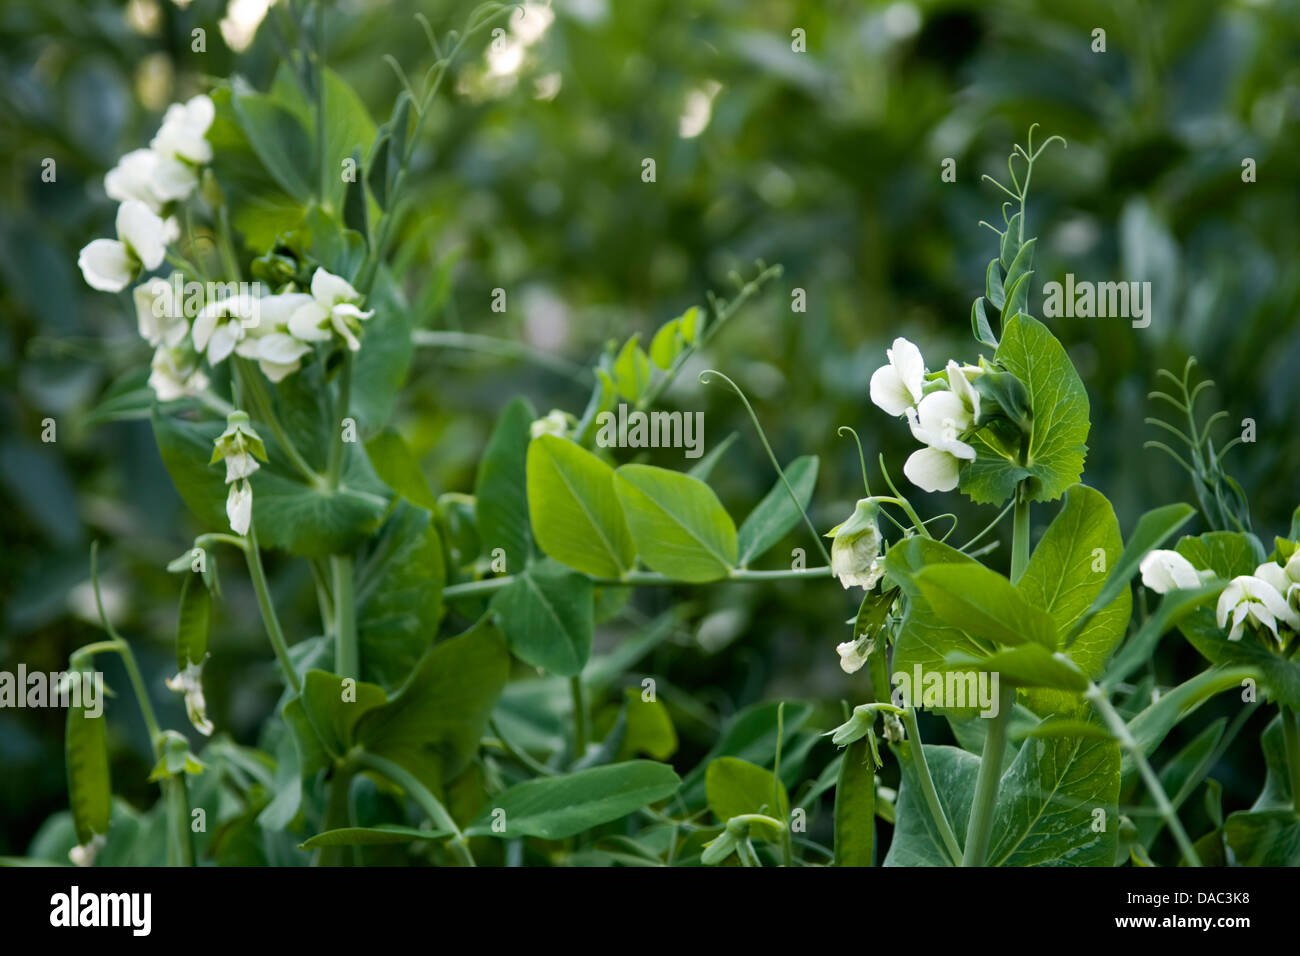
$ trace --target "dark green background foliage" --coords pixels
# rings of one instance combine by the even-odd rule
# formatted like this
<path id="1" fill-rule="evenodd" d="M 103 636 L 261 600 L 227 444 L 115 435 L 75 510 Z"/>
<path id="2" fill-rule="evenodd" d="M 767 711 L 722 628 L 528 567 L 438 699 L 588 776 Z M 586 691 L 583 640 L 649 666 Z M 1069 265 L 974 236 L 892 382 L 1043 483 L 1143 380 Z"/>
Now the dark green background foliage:
<path id="1" fill-rule="evenodd" d="M 995 244 L 977 220 L 996 221 L 1000 194 L 979 177 L 1004 174 L 1007 149 L 1035 121 L 1070 143 L 1047 151 L 1035 170 L 1028 231 L 1039 236 L 1034 312 L 1048 279 L 1151 280 L 1156 306 L 1147 330 L 1118 319 L 1047 319 L 1086 382 L 1093 417 L 1085 479 L 1113 501 L 1125 534 L 1145 508 L 1193 496 L 1183 474 L 1143 444 L 1155 371 L 1196 355 L 1218 385 L 1211 401 L 1228 410 L 1223 439 L 1247 416 L 1258 422 L 1258 442 L 1233 450 L 1227 464 L 1249 494 L 1260 538 L 1286 532 L 1297 497 L 1296 370 L 1300 365 L 1300 195 L 1297 186 L 1300 18 L 1295 3 L 881 3 L 747 0 L 557 0 L 558 18 L 509 84 L 484 83 L 479 53 L 466 56 L 436 107 L 410 179 L 418 193 L 396 259 L 416 328 L 490 335 L 555 356 L 551 363 L 456 349 L 420 348 L 395 419 L 437 493 L 470 490 L 492 426 L 511 395 L 579 415 L 590 385 L 585 372 L 608 339 L 652 331 L 761 258 L 785 270 L 711 345 L 706 360 L 746 388 L 781 460 L 821 455 L 812 517 L 822 531 L 847 517 L 860 490 L 856 452 L 834 429 L 851 424 L 898 475 L 912 439 L 867 401 L 867 381 L 896 334 L 920 343 L 933 368 L 949 355 L 973 361 L 967 316 Z M 224 3 L 196 0 L 185 10 L 158 0 L 152 33 L 130 27 L 123 4 L 92 0 L 18 0 L 0 6 L 0 190 L 0 499 L 3 503 L 0 669 L 62 669 L 71 649 L 96 637 L 87 583 L 89 541 L 100 539 L 110 614 L 136 643 L 164 725 L 187 726 L 179 698 L 160 689 L 172 666 L 177 583 L 164 569 L 198 531 L 162 466 L 148 422 L 90 419 L 110 382 L 148 361 L 126 298 L 92 293 L 76 270 L 76 250 L 113 223 L 101 177 L 122 153 L 146 142 L 163 107 L 236 70 L 264 89 L 280 59 L 267 30 L 236 60 L 217 30 Z M 676 631 L 647 661 L 682 738 L 677 770 L 685 775 L 741 706 L 781 697 L 823 702 L 823 727 L 839 722 L 839 698 L 865 698 L 866 671 L 846 681 L 833 652 L 856 605 L 832 581 L 641 591 L 636 611 L 648 619 L 686 596 Z M 416 75 L 429 53 L 410 16 L 420 9 L 441 29 L 463 22 L 469 3 L 340 2 L 331 15 L 330 60 L 381 120 L 401 87 L 380 56 L 389 53 Z M 205 678 L 211 717 L 241 743 L 253 744 L 280 691 L 244 574 L 225 574 Z M 66 805 L 60 710 L 0 712 L 0 854 L 23 853 L 41 821 Z M 706 449 L 739 431 L 711 479 L 737 519 L 769 489 L 774 475 L 733 393 L 697 384 L 694 369 L 667 396 L 669 406 L 704 411 Z M 147 738 L 135 715 L 108 724 L 116 791 L 143 808 L 152 802 Z M 271 581 L 291 643 L 314 635 L 318 620 L 304 565 L 271 562 Z M 1216 767 L 1228 811 L 1250 803 L 1263 775 L 1252 733 Z M 1162 684 L 1187 678 L 1200 665 L 1190 648 L 1170 637 L 1150 666 Z M 720 83 L 704 134 L 684 140 L 678 124 L 690 92 Z M 949 494 L 943 499 L 972 534 L 993 515 Z M 1173 754 L 1216 714 L 1207 713 L 1164 744 Z M 794 532 L 766 566 L 811 543 Z M 927 742 L 943 743 L 946 725 L 923 717 Z M 619 639 L 622 624 L 597 630 L 597 651 Z M 646 459 L 679 470 L 687 466 L 672 449 Z M 554 98 L 536 98 L 538 80 L 560 77 Z M 207 53 L 190 51 L 192 28 L 207 29 Z M 641 182 L 642 158 L 657 159 L 657 183 Z M 1107 53 L 1090 51 L 1092 28 L 1107 30 Z M 1258 161 L 1258 182 L 1242 183 L 1242 158 Z M 791 53 L 792 29 L 806 30 L 808 53 Z M 44 418 L 57 420 L 57 443 L 39 441 Z M 808 760 L 814 771 L 835 751 L 824 741 Z M 940 182 L 943 158 L 956 159 L 957 182 Z M 793 288 L 807 290 L 807 312 L 790 311 Z M 57 161 L 57 182 L 41 182 L 43 158 Z M 494 288 L 509 296 L 504 315 L 489 309 Z M 126 685 L 114 662 L 107 683 Z"/>

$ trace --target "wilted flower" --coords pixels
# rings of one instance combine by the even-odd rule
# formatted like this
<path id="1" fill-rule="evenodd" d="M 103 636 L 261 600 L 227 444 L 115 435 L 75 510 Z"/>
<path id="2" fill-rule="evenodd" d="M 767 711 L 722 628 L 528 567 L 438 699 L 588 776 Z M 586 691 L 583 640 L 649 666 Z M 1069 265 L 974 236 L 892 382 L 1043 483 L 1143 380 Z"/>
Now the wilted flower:
<path id="1" fill-rule="evenodd" d="M 898 337 L 887 351 L 888 364 L 877 369 L 870 379 L 870 395 L 873 403 L 892 416 L 899 416 L 921 400 L 925 373 L 924 362 L 918 347 L 905 338 Z"/>
<path id="2" fill-rule="evenodd" d="M 186 346 L 170 347 L 163 344 L 158 346 L 151 363 L 151 372 L 148 383 L 160 402 L 174 401 L 205 390 L 209 384 L 208 378 L 201 370 L 197 355 Z"/>
<path id="3" fill-rule="evenodd" d="M 232 483 L 249 477 L 260 467 L 255 459 L 267 460 L 264 445 L 260 437 L 251 426 L 248 414 L 237 409 L 228 415 L 226 430 L 214 442 L 214 451 L 209 464 L 214 464 L 223 458 L 227 466 L 226 483 Z"/>
<path id="4" fill-rule="evenodd" d="M 164 259 L 166 244 L 172 234 L 168 225 L 143 202 L 134 199 L 121 203 L 115 220 L 118 239 L 95 239 L 82 249 L 77 262 L 87 283 L 100 291 L 117 292 L 124 288 L 141 269 L 152 270 L 158 267 Z"/>
<path id="5" fill-rule="evenodd" d="M 1265 627 L 1280 641 L 1277 625 L 1279 620 L 1295 631 L 1300 631 L 1300 614 L 1293 610 L 1274 586 L 1262 578 L 1251 575 L 1243 575 L 1232 579 L 1219 598 L 1216 617 L 1219 627 L 1226 627 L 1229 617 L 1233 620 L 1228 640 L 1239 640 L 1244 626 L 1248 621 Z"/>
<path id="6" fill-rule="evenodd" d="M 251 487 L 247 480 L 242 480 L 235 484 L 231 484 L 226 507 L 228 519 L 232 530 L 238 535 L 245 536 L 251 524 L 253 495 Z"/>
<path id="7" fill-rule="evenodd" d="M 838 644 L 836 650 L 840 658 L 840 665 L 845 674 L 854 674 L 863 667 L 869 656 L 856 640 Z"/>
<path id="8" fill-rule="evenodd" d="M 1163 594 L 1173 590 L 1196 588 L 1214 576 L 1212 572 L 1198 570 L 1184 557 L 1176 551 L 1156 549 L 1149 552 L 1140 563 L 1139 568 L 1144 586 L 1157 593 Z"/>
<path id="9" fill-rule="evenodd" d="M 311 301 L 305 303 L 290 316 L 288 323 L 289 332 L 300 340 L 309 342 L 330 340 L 332 330 L 344 339 L 350 351 L 359 351 L 360 343 L 356 336 L 360 331 L 360 322 L 373 316 L 373 311 L 362 311 L 359 306 L 362 296 L 345 279 L 327 272 L 318 267 L 311 281 Z"/>
<path id="10" fill-rule="evenodd" d="M 831 570 L 845 589 L 855 586 L 871 589 L 885 572 L 880 559 L 881 536 L 877 524 L 878 505 L 872 499 L 866 498 L 858 501 L 853 514 L 849 519 L 832 529 L 826 536 L 834 539 L 831 551 Z"/>
<path id="11" fill-rule="evenodd" d="M 141 336 L 153 346 L 175 347 L 183 340 L 189 329 L 189 324 L 182 310 L 182 303 L 176 301 L 172 281 L 160 278 L 154 278 L 134 288 L 132 292 L 137 314 L 138 328 Z"/>
<path id="12" fill-rule="evenodd" d="M 190 663 L 174 677 L 166 679 L 168 689 L 185 694 L 186 713 L 193 727 L 204 735 L 212 735 L 213 725 L 206 715 L 206 706 L 201 681 L 201 664 Z"/>

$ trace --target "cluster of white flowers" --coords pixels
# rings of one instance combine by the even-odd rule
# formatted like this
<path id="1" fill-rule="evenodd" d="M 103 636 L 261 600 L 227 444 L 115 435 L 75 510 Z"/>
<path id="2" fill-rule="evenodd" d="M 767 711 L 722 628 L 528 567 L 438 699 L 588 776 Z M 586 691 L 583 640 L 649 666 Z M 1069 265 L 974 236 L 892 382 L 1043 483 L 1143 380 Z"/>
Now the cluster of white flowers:
<path id="1" fill-rule="evenodd" d="M 116 220 L 117 239 L 95 239 L 81 250 L 78 262 L 87 283 L 97 290 L 115 292 L 122 290 L 143 270 L 152 271 L 163 262 L 167 244 L 177 238 L 180 232 L 175 218 L 163 218 L 170 203 L 186 200 L 198 185 L 200 168 L 211 160 L 213 150 L 205 138 L 214 118 L 214 105 L 207 95 L 198 95 L 184 104 L 172 104 L 165 113 L 161 127 L 148 148 L 128 152 L 105 177 L 104 184 L 107 196 L 120 202 Z"/>
<path id="2" fill-rule="evenodd" d="M 960 463 L 976 458 L 975 449 L 960 438 L 974 427 L 980 411 L 980 396 L 971 383 L 984 371 L 978 366 L 962 366 L 950 360 L 943 374 L 928 378 L 922 355 L 915 344 L 900 336 L 887 351 L 888 363 L 875 371 L 869 384 L 872 402 L 892 416 L 905 416 L 914 437 L 925 446 L 908 457 L 903 472 L 912 483 L 928 492 L 951 491 L 958 486 Z"/>
<path id="3" fill-rule="evenodd" d="M 1251 624 L 1267 629 L 1279 644 L 1284 643 L 1279 631 L 1281 624 L 1300 634 L 1300 550 L 1284 564 L 1268 561 L 1259 565 L 1252 574 L 1234 577 L 1220 594 L 1216 610 L 1218 627 L 1230 627 L 1229 640 L 1240 640 L 1246 624 Z M 1162 594 L 1172 590 L 1195 588 L 1214 578 L 1213 572 L 1195 568 L 1183 555 L 1171 550 L 1156 550 L 1149 553 L 1140 564 L 1143 582 L 1149 589 Z"/>
<path id="4" fill-rule="evenodd" d="M 232 531 L 242 536 L 247 534 L 251 522 L 253 493 L 247 478 L 259 469 L 258 459 L 267 461 L 263 442 L 251 425 L 249 417 L 244 411 L 236 410 L 227 417 L 227 429 L 214 441 L 214 451 L 209 464 L 225 461 L 226 469 L 225 481 L 230 487 L 227 502 L 227 514 Z"/>

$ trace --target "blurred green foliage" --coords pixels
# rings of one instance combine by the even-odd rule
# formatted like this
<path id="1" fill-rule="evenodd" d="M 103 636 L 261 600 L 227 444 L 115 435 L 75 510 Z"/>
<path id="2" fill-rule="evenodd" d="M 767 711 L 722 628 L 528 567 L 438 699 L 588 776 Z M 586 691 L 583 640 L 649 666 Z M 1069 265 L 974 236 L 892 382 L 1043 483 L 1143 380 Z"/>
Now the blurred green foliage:
<path id="1" fill-rule="evenodd" d="M 1147 330 L 1116 319 L 1050 319 L 1088 386 L 1093 422 L 1085 480 L 1109 496 L 1126 531 L 1143 508 L 1193 497 L 1182 472 L 1143 445 L 1157 367 L 1181 368 L 1190 353 L 1219 384 L 1212 400 L 1229 411 L 1224 439 L 1254 418 L 1258 441 L 1234 449 L 1226 464 L 1247 491 L 1261 538 L 1285 531 L 1298 498 L 1297 388 L 1300 224 L 1295 157 L 1300 151 L 1300 13 L 1295 2 L 802 2 L 793 0 L 555 0 L 556 20 L 512 72 L 493 74 L 477 48 L 462 59 L 431 120 L 411 178 L 418 192 L 397 255 L 418 328 L 492 335 L 574 363 L 542 363 L 459 349 L 422 348 L 396 419 L 437 491 L 468 491 L 492 422 L 512 395 L 525 394 L 537 409 L 581 412 L 588 386 L 582 372 L 609 339 L 652 330 L 762 260 L 784 264 L 784 276 L 739 315 L 666 397 L 670 405 L 705 412 L 707 448 L 738 431 L 713 480 L 737 516 L 762 497 L 774 477 L 741 407 L 729 391 L 697 384 L 700 368 L 721 368 L 748 392 L 781 460 L 822 455 L 813 519 L 823 529 L 844 519 L 860 491 L 856 450 L 835 429 L 851 424 L 898 478 L 911 438 L 867 402 L 867 380 L 895 335 L 918 341 L 933 366 L 949 355 L 972 361 L 967 317 L 995 244 L 977 220 L 996 221 L 1000 194 L 979 176 L 1001 173 L 1008 148 L 1034 121 L 1069 140 L 1035 168 L 1028 231 L 1040 236 L 1034 307 L 1050 279 L 1150 280 L 1156 309 Z M 74 266 L 78 249 L 112 224 L 101 178 L 122 153 L 144 143 L 164 107 L 235 71 L 262 89 L 280 60 L 269 23 L 238 57 L 222 41 L 223 1 L 12 0 L 0 7 L 0 151 L 8 160 L 0 224 L 0 490 L 5 515 L 0 567 L 0 668 L 61 669 L 70 650 L 96 635 L 87 581 L 89 541 L 102 540 L 109 612 L 138 649 L 165 723 L 185 726 L 180 699 L 166 692 L 178 589 L 163 567 L 192 539 L 195 529 L 161 465 L 147 422 L 95 421 L 88 416 L 111 381 L 148 361 L 127 299 L 91 293 Z M 852 599 L 792 582 L 696 591 L 675 637 L 651 658 L 691 759 L 706 751 L 722 718 L 756 699 L 862 697 L 866 676 L 844 680 L 834 654 Z M 471 3 L 354 0 L 335 4 L 328 57 L 382 120 L 401 86 L 384 53 L 418 77 L 431 59 L 415 11 L 444 29 L 462 22 Z M 65 804 L 61 711 L 0 712 L 0 854 L 22 852 L 42 819 Z M 250 743 L 278 693 L 246 581 L 228 573 L 205 677 L 213 720 Z M 137 720 L 110 723 L 119 793 L 148 803 L 148 741 Z M 271 574 L 291 641 L 311 635 L 315 611 L 305 571 Z M 1249 801 L 1258 754 L 1232 752 L 1218 771 L 1231 806 Z M 1194 667 L 1195 655 L 1171 639 L 1153 668 L 1163 682 Z M 965 538 L 993 517 L 949 495 L 929 510 L 957 507 Z M 640 596 L 647 618 L 675 600 L 663 591 Z M 806 290 L 807 312 L 791 312 L 793 289 Z M 940 181 L 943 159 L 956 160 L 956 182 Z M 1242 159 L 1255 160 L 1257 182 L 1243 183 Z M 641 181 L 643 159 L 656 160 L 656 182 Z M 489 307 L 496 288 L 507 290 L 506 312 Z M 1106 30 L 1106 52 L 1092 52 L 1094 28 Z M 57 442 L 41 442 L 45 419 L 55 420 Z M 806 53 L 791 50 L 794 30 L 806 35 Z M 206 51 L 193 50 L 193 29 L 205 30 Z M 793 534 L 781 554 L 812 543 Z M 651 459 L 680 469 L 673 451 Z"/>

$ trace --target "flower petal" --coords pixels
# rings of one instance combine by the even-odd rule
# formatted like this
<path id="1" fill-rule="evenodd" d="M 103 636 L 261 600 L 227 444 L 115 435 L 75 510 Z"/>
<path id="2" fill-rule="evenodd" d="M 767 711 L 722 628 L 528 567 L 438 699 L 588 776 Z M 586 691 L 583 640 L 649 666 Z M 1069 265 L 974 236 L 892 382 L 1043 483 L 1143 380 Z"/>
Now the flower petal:
<path id="1" fill-rule="evenodd" d="M 927 447 L 914 452 L 905 462 L 904 473 L 913 484 L 928 492 L 946 492 L 956 488 L 959 481 L 959 462 L 957 458 L 945 451 Z"/>
<path id="2" fill-rule="evenodd" d="M 83 248 L 79 254 L 78 263 L 87 284 L 100 291 L 117 292 L 125 288 L 135 274 L 136 267 L 125 244 L 117 240 L 107 239 L 96 239 Z"/>

